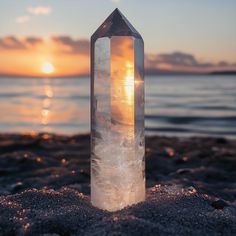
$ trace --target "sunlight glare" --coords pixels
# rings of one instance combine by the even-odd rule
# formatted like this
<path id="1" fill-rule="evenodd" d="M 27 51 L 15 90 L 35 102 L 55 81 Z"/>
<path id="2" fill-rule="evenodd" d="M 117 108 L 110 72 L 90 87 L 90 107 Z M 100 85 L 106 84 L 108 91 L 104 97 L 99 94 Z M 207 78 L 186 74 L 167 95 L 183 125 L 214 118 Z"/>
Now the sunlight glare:
<path id="1" fill-rule="evenodd" d="M 46 63 L 43 63 L 42 68 L 41 68 L 43 73 L 45 74 L 49 74 L 53 73 L 55 69 L 52 63 L 48 62 L 44 62 Z"/>

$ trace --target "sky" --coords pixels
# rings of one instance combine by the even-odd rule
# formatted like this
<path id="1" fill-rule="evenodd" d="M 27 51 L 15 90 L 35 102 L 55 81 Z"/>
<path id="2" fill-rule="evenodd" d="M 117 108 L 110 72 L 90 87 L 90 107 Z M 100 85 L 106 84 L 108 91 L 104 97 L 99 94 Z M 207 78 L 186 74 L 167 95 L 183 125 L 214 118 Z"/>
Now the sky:
<path id="1" fill-rule="evenodd" d="M 143 37 L 145 44 L 145 62 L 146 72 L 152 74 L 163 72 L 207 72 L 219 70 L 236 70 L 236 0 L 129 0 L 12 0 L 0 0 L 0 75 L 27 76 L 42 76 L 46 74 L 53 76 L 62 76 L 89 75 L 89 43 L 90 37 L 110 13 L 117 7 L 121 10 Z"/>

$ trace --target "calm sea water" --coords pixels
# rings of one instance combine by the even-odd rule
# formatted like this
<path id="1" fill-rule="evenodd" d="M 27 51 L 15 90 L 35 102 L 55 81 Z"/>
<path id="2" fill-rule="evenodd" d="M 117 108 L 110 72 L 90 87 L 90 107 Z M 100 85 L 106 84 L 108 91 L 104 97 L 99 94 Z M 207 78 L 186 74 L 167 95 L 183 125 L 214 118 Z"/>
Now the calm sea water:
<path id="1" fill-rule="evenodd" d="M 192 136 L 196 135 L 213 136 L 222 136 L 236 138 L 236 76 L 157 76 L 155 77 L 146 77 L 146 115 L 145 121 L 147 134 L 152 134 L 182 136 Z M 40 79 L 38 78 L 0 78 L 0 132 L 29 132 L 33 131 L 48 132 L 53 132 L 61 134 L 72 134 L 89 132 L 90 126 L 90 82 L 89 78 Z"/>

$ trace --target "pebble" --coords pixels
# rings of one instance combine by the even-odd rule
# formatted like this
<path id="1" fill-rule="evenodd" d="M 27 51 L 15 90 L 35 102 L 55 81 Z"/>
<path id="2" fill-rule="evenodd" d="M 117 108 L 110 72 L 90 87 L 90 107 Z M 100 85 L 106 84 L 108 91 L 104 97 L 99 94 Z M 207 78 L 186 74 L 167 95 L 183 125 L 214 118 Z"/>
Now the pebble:
<path id="1" fill-rule="evenodd" d="M 182 174 L 180 175 L 184 174 L 191 173 L 191 169 L 185 168 L 181 168 L 183 169 L 179 169 L 175 172 L 178 174 Z"/>

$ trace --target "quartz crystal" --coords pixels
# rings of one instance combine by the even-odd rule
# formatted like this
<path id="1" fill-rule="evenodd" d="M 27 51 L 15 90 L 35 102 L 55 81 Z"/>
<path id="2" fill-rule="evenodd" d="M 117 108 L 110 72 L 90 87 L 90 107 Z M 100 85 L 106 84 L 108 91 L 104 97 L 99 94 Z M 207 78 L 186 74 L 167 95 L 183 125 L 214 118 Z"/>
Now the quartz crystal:
<path id="1" fill-rule="evenodd" d="M 104 210 L 113 211 L 119 210 L 129 205 L 137 203 L 145 199 L 145 167 L 144 156 L 145 152 L 144 133 L 144 46 L 142 38 L 139 34 L 117 8 L 97 30 L 91 37 L 91 200 L 93 205 Z"/>

